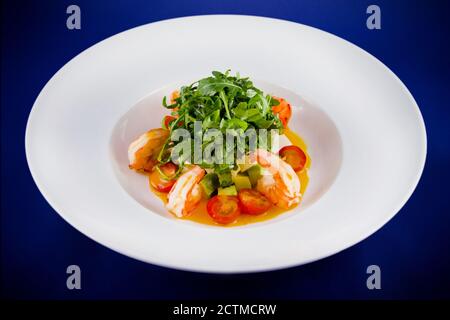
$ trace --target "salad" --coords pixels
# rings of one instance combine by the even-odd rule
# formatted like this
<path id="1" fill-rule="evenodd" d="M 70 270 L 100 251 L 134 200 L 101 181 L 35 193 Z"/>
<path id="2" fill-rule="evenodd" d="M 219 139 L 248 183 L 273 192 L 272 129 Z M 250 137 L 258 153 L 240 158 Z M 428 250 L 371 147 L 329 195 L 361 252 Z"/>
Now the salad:
<path id="1" fill-rule="evenodd" d="M 238 74 L 231 76 L 229 70 L 224 73 L 215 71 L 209 76 L 174 91 L 169 98 L 163 97 L 162 106 L 171 112 L 162 119 L 161 128 L 152 129 L 143 134 L 130 144 L 128 151 L 129 169 L 148 175 L 152 191 L 163 200 L 168 211 L 177 217 L 209 224 L 228 225 L 238 225 L 268 219 L 299 204 L 308 182 L 307 171 L 311 161 L 306 152 L 306 145 L 288 126 L 292 113 L 292 107 L 285 99 L 266 94 L 254 86 L 251 80 Z"/>

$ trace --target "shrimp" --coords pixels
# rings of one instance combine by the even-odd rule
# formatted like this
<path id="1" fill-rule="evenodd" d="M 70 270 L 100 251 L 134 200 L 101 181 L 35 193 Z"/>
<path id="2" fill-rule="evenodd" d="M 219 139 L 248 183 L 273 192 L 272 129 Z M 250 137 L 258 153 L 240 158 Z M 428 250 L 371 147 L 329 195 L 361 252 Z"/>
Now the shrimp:
<path id="1" fill-rule="evenodd" d="M 202 196 L 202 191 L 199 183 L 205 174 L 205 170 L 196 165 L 193 166 L 179 177 L 168 195 L 168 201 L 166 207 L 169 211 L 179 217 L 188 216 L 201 200 Z"/>
<path id="2" fill-rule="evenodd" d="M 267 197 L 273 204 L 281 208 L 287 209 L 300 202 L 302 195 L 300 191 L 301 186 L 299 178 L 291 166 L 276 155 L 263 149 L 257 149 L 255 152 L 256 160 L 265 170 L 265 174 L 262 175 L 257 182 L 257 190 Z"/>
<path id="3" fill-rule="evenodd" d="M 150 172 L 156 163 L 157 163 L 156 158 L 159 152 L 167 139 L 168 139 L 170 132 L 169 130 L 157 128 L 158 129 L 153 129 L 143 134 L 129 145 L 128 152 L 129 168 L 137 171 L 144 172 Z"/>

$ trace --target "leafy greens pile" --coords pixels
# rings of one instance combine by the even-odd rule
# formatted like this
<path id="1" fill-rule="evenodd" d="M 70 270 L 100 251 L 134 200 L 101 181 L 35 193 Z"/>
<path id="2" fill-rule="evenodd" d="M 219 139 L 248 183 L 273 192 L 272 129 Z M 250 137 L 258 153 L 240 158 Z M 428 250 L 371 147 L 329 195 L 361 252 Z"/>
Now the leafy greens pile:
<path id="1" fill-rule="evenodd" d="M 283 126 L 278 116 L 272 112 L 272 106 L 278 105 L 279 101 L 269 95 L 265 95 L 261 90 L 255 87 L 248 77 L 242 79 L 238 74 L 231 76 L 229 70 L 224 73 L 213 71 L 212 76 L 204 78 L 180 89 L 179 94 L 169 105 L 165 96 L 163 100 L 163 106 L 172 110 L 172 115 L 177 118 L 168 124 L 172 134 L 174 129 L 183 128 L 189 131 L 194 139 L 194 121 L 202 121 L 202 130 L 217 129 L 225 134 L 227 129 L 232 129 L 246 131 L 250 129 L 277 129 L 282 130 Z M 217 164 L 201 163 L 202 168 L 212 168 L 219 176 L 226 175 L 235 168 L 235 164 Z M 169 138 L 160 154 L 159 159 L 161 163 L 169 162 L 168 150 L 178 144 Z M 207 140 L 202 143 L 203 150 L 214 141 Z M 270 141 L 263 147 L 270 148 Z M 179 167 L 183 167 L 183 160 L 181 159 Z M 248 144 L 243 147 L 248 148 Z"/>

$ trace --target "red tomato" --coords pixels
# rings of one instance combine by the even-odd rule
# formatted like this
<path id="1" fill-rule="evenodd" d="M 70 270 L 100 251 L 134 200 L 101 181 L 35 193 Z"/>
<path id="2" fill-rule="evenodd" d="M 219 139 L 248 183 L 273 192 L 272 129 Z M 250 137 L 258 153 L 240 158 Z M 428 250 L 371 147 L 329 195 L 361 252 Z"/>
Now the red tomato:
<path id="1" fill-rule="evenodd" d="M 150 177 L 150 182 L 151 184 L 157 191 L 166 193 L 169 192 L 176 181 L 175 179 L 171 180 L 167 180 L 161 175 L 159 171 L 155 169 L 151 174 Z M 168 177 L 174 176 L 177 170 L 177 166 L 174 164 L 169 162 L 169 163 L 162 165 L 159 169 Z"/>
<path id="2" fill-rule="evenodd" d="M 228 224 L 236 220 L 239 215 L 240 215 L 239 202 L 237 197 L 233 196 L 218 195 L 210 199 L 207 204 L 207 211 L 210 216 L 218 223 L 223 224 Z"/>
<path id="3" fill-rule="evenodd" d="M 166 116 L 163 118 L 162 125 L 164 129 L 169 129 L 169 126 L 171 122 L 177 119 L 177 117 L 171 116 Z M 183 121 L 179 122 L 176 124 L 180 127 L 183 126 Z"/>
<path id="4" fill-rule="evenodd" d="M 279 156 L 290 165 L 291 165 L 293 169 L 297 172 L 303 170 L 304 167 L 307 159 L 305 154 L 302 149 L 296 146 L 292 145 L 288 146 L 286 146 L 282 148 L 279 152 Z"/>
<path id="5" fill-rule="evenodd" d="M 168 129 L 171 122 L 176 119 L 176 118 L 172 116 L 168 116 L 168 115 L 163 118 L 163 127 L 164 129 Z"/>
<path id="6" fill-rule="evenodd" d="M 284 98 L 272 97 L 280 102 L 277 106 L 272 106 L 272 111 L 279 116 L 284 128 L 285 127 L 286 128 L 291 117 L 292 113 L 291 106 Z"/>
<path id="7" fill-rule="evenodd" d="M 263 213 L 267 211 L 272 205 L 270 201 L 263 195 L 259 192 L 255 190 L 251 189 L 241 189 L 238 194 L 239 202 L 242 213 L 245 213 L 251 215 L 258 215 Z"/>

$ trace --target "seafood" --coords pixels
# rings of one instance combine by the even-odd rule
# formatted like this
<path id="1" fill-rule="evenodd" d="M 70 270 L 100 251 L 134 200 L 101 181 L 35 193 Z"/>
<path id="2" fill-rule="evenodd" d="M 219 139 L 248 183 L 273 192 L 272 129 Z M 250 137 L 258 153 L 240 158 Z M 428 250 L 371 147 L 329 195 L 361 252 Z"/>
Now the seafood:
<path id="1" fill-rule="evenodd" d="M 201 200 L 202 196 L 202 191 L 199 183 L 205 174 L 205 170 L 195 164 L 179 177 L 174 185 L 168 195 L 168 200 L 166 207 L 169 211 L 179 217 L 188 216 Z"/>
<path id="2" fill-rule="evenodd" d="M 146 172 L 150 172 L 155 164 L 158 163 L 156 159 L 158 154 L 165 142 L 169 138 L 170 131 L 165 129 L 158 128 L 150 130 L 142 135 L 130 144 L 128 150 L 129 168 L 137 171 Z"/>
<path id="3" fill-rule="evenodd" d="M 129 168 L 147 176 L 150 188 L 165 204 L 165 210 L 175 217 L 211 225 L 223 225 L 236 226 L 270 219 L 300 203 L 309 181 L 308 173 L 311 162 L 306 145 L 288 126 L 295 110 L 285 98 L 268 95 L 255 86 L 248 77 L 241 77 L 238 73 L 234 76 L 227 72 L 213 71 L 211 75 L 177 88 L 162 99 L 162 105 L 166 111 L 162 116 L 161 129 L 150 130 L 131 143 L 128 150 Z M 157 121 L 156 112 L 148 117 L 149 124 Z M 234 130 L 236 134 L 230 136 L 229 130 Z M 220 138 L 215 133 L 223 134 Z"/>
<path id="4" fill-rule="evenodd" d="M 300 190 L 301 185 L 298 177 L 292 167 L 276 155 L 264 149 L 257 149 L 254 154 L 256 160 L 265 170 L 264 174 L 262 174 L 257 183 L 257 190 L 267 197 L 273 204 L 281 208 L 287 209 L 300 202 L 302 196 Z"/>

